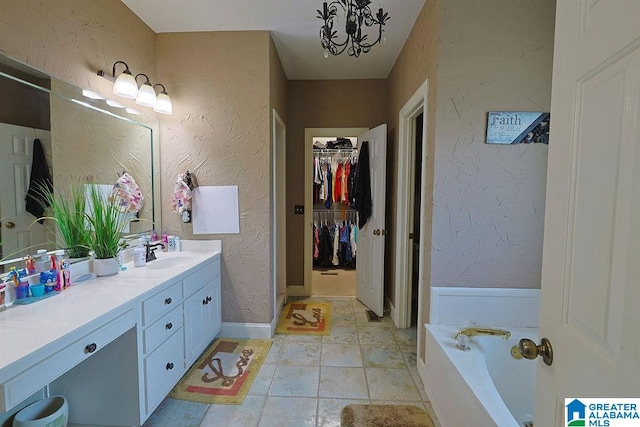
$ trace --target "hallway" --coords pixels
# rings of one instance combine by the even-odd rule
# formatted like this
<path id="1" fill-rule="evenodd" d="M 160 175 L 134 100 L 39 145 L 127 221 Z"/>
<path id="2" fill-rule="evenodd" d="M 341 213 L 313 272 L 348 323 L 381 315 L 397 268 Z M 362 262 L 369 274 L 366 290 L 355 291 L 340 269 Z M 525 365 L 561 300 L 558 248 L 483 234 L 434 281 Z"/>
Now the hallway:
<path id="1" fill-rule="evenodd" d="M 396 329 L 388 315 L 382 322 L 369 322 L 366 315 L 366 307 L 354 298 L 299 298 L 331 303 L 333 312 L 331 335 L 322 337 L 311 336 L 275 335 L 269 355 L 242 405 L 214 405 L 166 399 L 144 426 L 182 427 L 215 426 L 261 427 L 314 426 L 340 426 L 340 410 L 350 403 L 377 403 L 408 404 L 426 409 L 439 427 L 425 393 L 416 368 L 416 329 Z"/>

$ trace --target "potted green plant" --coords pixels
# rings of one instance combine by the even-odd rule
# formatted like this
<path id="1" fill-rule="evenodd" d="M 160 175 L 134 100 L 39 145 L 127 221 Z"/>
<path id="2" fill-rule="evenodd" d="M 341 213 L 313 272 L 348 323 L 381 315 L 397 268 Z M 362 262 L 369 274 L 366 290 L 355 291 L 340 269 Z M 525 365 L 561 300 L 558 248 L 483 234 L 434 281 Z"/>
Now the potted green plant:
<path id="1" fill-rule="evenodd" d="M 59 188 L 53 189 L 49 187 L 43 186 L 38 190 L 38 201 L 49 215 L 38 220 L 48 219 L 52 220 L 58 233 L 62 238 L 68 254 L 70 258 L 82 258 L 88 256 L 90 247 L 89 245 L 91 235 L 90 231 L 87 227 L 86 210 L 86 199 L 83 186 L 78 183 L 73 183 L 65 191 Z"/>
<path id="2" fill-rule="evenodd" d="M 121 234 L 127 223 L 120 211 L 119 206 L 118 199 L 114 192 L 107 194 L 103 193 L 97 186 L 94 185 L 89 187 L 88 194 L 88 207 L 86 216 L 91 229 L 89 246 L 95 252 L 94 267 L 94 272 L 99 276 L 106 276 L 118 273 L 119 267 L 117 256 L 120 251 L 125 245 L 121 238 Z"/>

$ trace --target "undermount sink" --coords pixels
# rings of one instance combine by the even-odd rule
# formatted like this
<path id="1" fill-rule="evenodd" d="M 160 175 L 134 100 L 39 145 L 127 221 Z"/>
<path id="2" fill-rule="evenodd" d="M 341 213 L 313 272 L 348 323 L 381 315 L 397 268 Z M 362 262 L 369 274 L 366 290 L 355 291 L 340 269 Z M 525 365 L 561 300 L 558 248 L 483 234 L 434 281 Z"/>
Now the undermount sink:
<path id="1" fill-rule="evenodd" d="M 146 264 L 146 267 L 152 269 L 168 269 L 178 267 L 188 262 L 191 258 L 184 256 L 174 256 L 170 257 L 160 257 L 155 260 L 151 261 Z"/>

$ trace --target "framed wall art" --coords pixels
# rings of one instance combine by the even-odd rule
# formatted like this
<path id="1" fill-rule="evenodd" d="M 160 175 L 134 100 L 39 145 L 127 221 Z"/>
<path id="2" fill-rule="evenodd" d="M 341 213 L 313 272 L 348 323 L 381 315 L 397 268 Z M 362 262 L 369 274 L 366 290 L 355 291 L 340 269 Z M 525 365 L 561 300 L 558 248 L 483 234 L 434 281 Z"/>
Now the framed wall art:
<path id="1" fill-rule="evenodd" d="M 486 142 L 490 144 L 501 144 L 538 143 L 549 144 L 549 131 L 550 113 L 546 112 L 510 112 L 496 111 L 488 113 L 487 134 L 487 138 Z"/>

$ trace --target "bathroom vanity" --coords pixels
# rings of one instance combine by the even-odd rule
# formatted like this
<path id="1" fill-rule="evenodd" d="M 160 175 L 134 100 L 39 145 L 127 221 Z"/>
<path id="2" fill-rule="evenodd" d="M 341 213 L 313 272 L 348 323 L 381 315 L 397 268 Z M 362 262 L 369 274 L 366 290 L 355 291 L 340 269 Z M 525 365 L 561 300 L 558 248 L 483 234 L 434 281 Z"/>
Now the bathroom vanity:
<path id="1" fill-rule="evenodd" d="M 130 262 L 127 269 L 114 276 L 104 277 L 73 285 L 59 295 L 28 305 L 10 307 L 0 314 L 0 412 L 8 411 L 34 393 L 46 387 L 51 395 L 62 394 L 69 400 L 70 423 L 89 425 L 112 425 L 121 426 L 142 425 L 221 329 L 220 241 L 192 242 L 184 241 L 184 252 L 158 254 L 158 259 L 142 267 L 134 267 Z"/>

